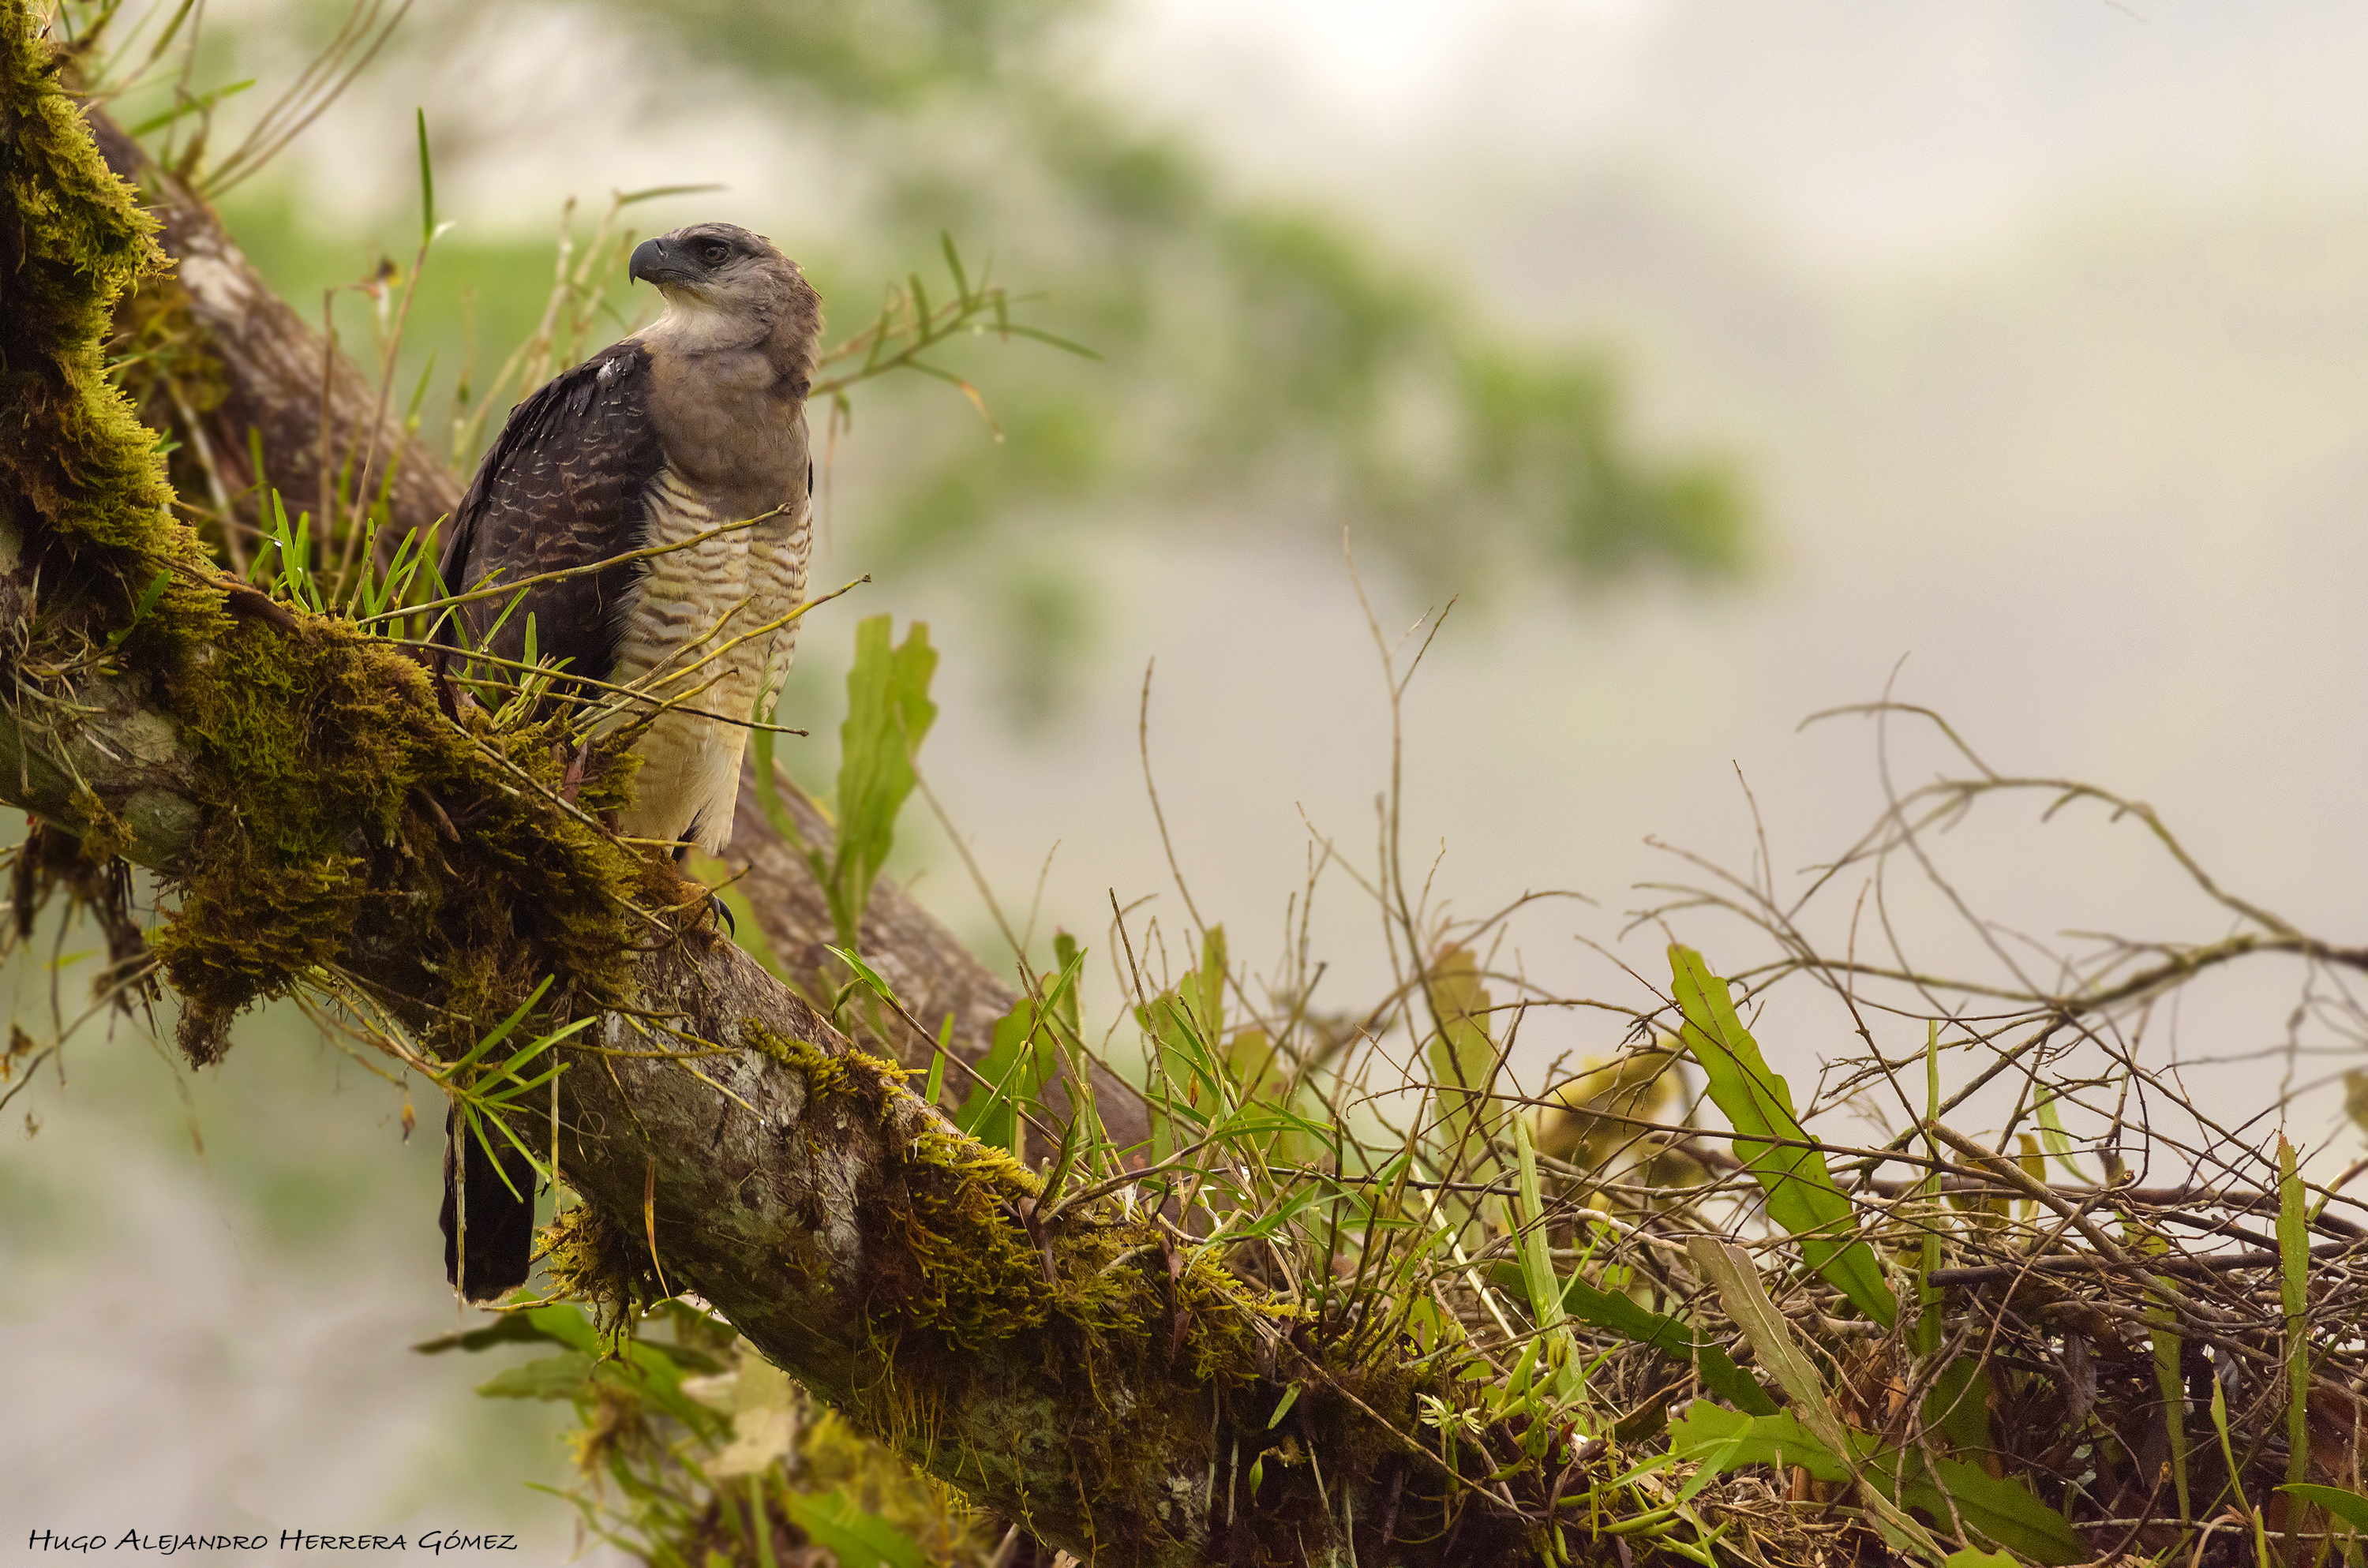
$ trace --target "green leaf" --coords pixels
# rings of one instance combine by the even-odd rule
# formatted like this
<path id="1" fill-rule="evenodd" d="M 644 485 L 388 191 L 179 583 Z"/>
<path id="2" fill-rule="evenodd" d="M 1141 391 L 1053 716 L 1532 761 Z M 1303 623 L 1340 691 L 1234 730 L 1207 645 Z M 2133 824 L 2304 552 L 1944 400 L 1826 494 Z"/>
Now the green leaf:
<path id="1" fill-rule="evenodd" d="M 189 114 L 210 111 L 215 105 L 254 86 L 256 79 L 245 79 L 192 97 L 184 97 L 174 107 L 146 119 L 132 127 L 128 134 L 136 139 L 142 138 Z"/>
<path id="2" fill-rule="evenodd" d="M 464 1055 L 450 1064 L 443 1076 L 448 1083 L 457 1070 L 472 1064 L 508 1037 L 550 988 L 555 977 L 547 974 L 518 1006 Z"/>
<path id="3" fill-rule="evenodd" d="M 1676 1318 L 1652 1312 L 1624 1294 L 1600 1290 L 1575 1274 L 1563 1289 L 1563 1304 L 1570 1314 L 1597 1327 L 1605 1328 L 1695 1367 L 1709 1392 L 1753 1415 L 1774 1415 L 1780 1407 L 1767 1391 L 1736 1365 L 1721 1346 L 1701 1341 L 1689 1325 Z"/>
<path id="4" fill-rule="evenodd" d="M 949 1049 L 955 1020 L 953 1013 L 949 1010 L 942 1022 L 936 1041 L 923 1095 L 924 1102 L 935 1108 L 939 1105 L 945 1071 L 949 1057 Z"/>
<path id="5" fill-rule="evenodd" d="M 1224 1030 L 1224 991 L 1229 965 L 1223 926 L 1206 931 L 1200 967 L 1183 975 L 1173 991 L 1163 993 L 1135 1012 L 1156 1066 L 1153 1129 L 1156 1152 L 1163 1155 L 1191 1140 L 1176 1130 L 1178 1122 L 1197 1131 L 1233 1109 L 1232 1078 L 1219 1051 Z"/>
<path id="6" fill-rule="evenodd" d="M 2342 1488 L 2308 1483 L 2288 1483 L 2279 1489 L 2305 1503 L 2323 1508 L 2334 1517 L 2359 1529 L 2368 1530 L 2368 1496 Z"/>
<path id="7" fill-rule="evenodd" d="M 2182 1369 L 2183 1338 L 2174 1331 L 2175 1316 L 2168 1302 L 2149 1298 L 2146 1305 L 2158 1390 L 2167 1429 L 2176 1495 L 2182 1523 L 2193 1518 L 2189 1475 L 2189 1442 L 2186 1428 L 2186 1397 Z"/>
<path id="8" fill-rule="evenodd" d="M 1044 330 L 1028 325 L 1003 321 L 998 324 L 997 331 L 1001 335 L 1027 338 L 1087 359 L 1100 362 L 1105 356 L 1091 347 Z"/>
<path id="9" fill-rule="evenodd" d="M 926 1568 L 927 1557 L 913 1540 L 878 1515 L 862 1511 L 843 1491 L 807 1495 L 785 1491 L 780 1495 L 784 1509 L 815 1543 L 832 1552 L 843 1568 Z"/>
<path id="10" fill-rule="evenodd" d="M 423 245 L 432 241 L 436 228 L 433 176 L 427 132 L 423 108 L 416 109 L 423 217 Z"/>
<path id="11" fill-rule="evenodd" d="M 1465 1150 L 1482 1115 L 1497 1061 L 1497 1050 L 1487 1029 L 1491 997 L 1480 981 L 1477 956 L 1461 945 L 1448 948 L 1434 961 L 1428 979 L 1428 999 L 1438 1027 L 1426 1046 L 1427 1062 L 1439 1105 L 1443 1142 L 1451 1151 Z"/>
<path id="12" fill-rule="evenodd" d="M 160 570 L 148 585 L 136 603 L 131 618 L 124 625 L 109 633 L 106 642 L 110 648 L 119 647 L 127 640 L 160 600 L 170 580 L 170 570 Z"/>
<path id="13" fill-rule="evenodd" d="M 860 983 L 884 1004 L 892 1008 L 901 1008 L 902 1005 L 884 977 L 853 950 L 825 944 L 825 949 L 852 970 Z"/>
<path id="14" fill-rule="evenodd" d="M 1032 1100 L 1055 1070 L 1053 1043 L 1049 1031 L 1040 1028 L 1037 1004 L 1025 996 L 994 1028 L 989 1051 L 977 1062 L 973 1086 L 953 1116 L 957 1127 L 981 1142 L 1003 1148 L 1013 1147 L 1019 1132 L 1018 1116 L 1022 1101 Z"/>
<path id="15" fill-rule="evenodd" d="M 1987 1551 L 1969 1547 L 1959 1550 L 1943 1560 L 1941 1568 L 2021 1568 L 2018 1559 L 2007 1552 Z"/>
<path id="16" fill-rule="evenodd" d="M 1557 1375 L 1557 1392 L 1566 1398 L 1576 1398 L 1582 1389 L 1576 1343 L 1565 1325 L 1563 1297 L 1549 1252 L 1541 1179 L 1526 1116 L 1511 1118 L 1515 1141 L 1520 1208 L 1515 1218 L 1520 1229 L 1520 1264 L 1533 1317 L 1552 1346 Z"/>
<path id="17" fill-rule="evenodd" d="M 1669 949 L 1675 994 L 1684 1016 L 1682 1041 L 1705 1070 L 1710 1097 L 1737 1131 L 1733 1151 L 1764 1188 L 1769 1214 L 1799 1241 L 1804 1260 L 1873 1320 L 1888 1328 L 1896 1319 L 1897 1306 L 1873 1251 L 1857 1233 L 1855 1210 L 1833 1179 L 1820 1150 L 1764 1142 L 1770 1138 L 1808 1142 L 1784 1078 L 1771 1071 L 1736 1013 L 1725 982 L 1710 971 L 1699 952 L 1674 943 Z"/>
<path id="18" fill-rule="evenodd" d="M 2055 1102 L 2058 1096 L 2053 1088 L 2042 1083 L 2035 1088 L 2034 1106 L 2042 1129 L 2042 1138 L 2048 1153 L 2055 1158 L 2069 1177 L 2076 1182 L 2085 1182 L 2088 1178 L 2073 1159 L 2073 1144 L 2062 1122 Z"/>
<path id="19" fill-rule="evenodd" d="M 2276 1230 L 2281 1263 L 2281 1286 L 2284 1318 L 2283 1326 L 2290 1385 L 2287 1413 L 2288 1483 L 2301 1483 L 2306 1475 L 2309 1449 L 2306 1423 L 2306 1403 L 2309 1383 L 2309 1347 L 2306 1335 L 2308 1246 L 2305 1190 L 2298 1172 L 2295 1150 L 2281 1132 L 2278 1141 L 2280 1209 Z"/>
<path id="20" fill-rule="evenodd" d="M 2044 1504 L 2018 1478 L 1993 1478 L 1976 1464 L 1940 1458 L 1931 1464 L 1932 1482 L 1918 1478 L 1914 1468 L 1899 1499 L 1908 1506 L 1920 1508 L 1944 1526 L 1950 1516 L 1941 1492 L 1945 1492 L 1967 1527 L 2009 1550 L 2046 1564 L 2066 1564 L 2089 1560 L 2094 1554 L 2061 1514 Z"/>
<path id="21" fill-rule="evenodd" d="M 1928 1426 L 1936 1427 L 1960 1450 L 1984 1451 L 1993 1447 L 1989 1413 L 1990 1383 L 1989 1372 L 1979 1356 L 1960 1355 L 1941 1371 L 1924 1400 L 1921 1413 Z"/>
<path id="22" fill-rule="evenodd" d="M 2042 1502 L 2018 1480 L 1991 1478 L 1977 1466 L 1944 1459 L 1927 1471 L 1919 1456 L 1881 1449 L 1874 1434 L 1848 1430 L 1849 1460 L 1810 1433 L 1791 1412 L 1752 1417 L 1697 1400 L 1670 1427 L 1670 1455 L 1703 1461 L 1694 1483 L 1745 1464 L 1799 1466 L 1817 1480 L 1837 1483 L 1851 1480 L 1851 1460 L 1877 1491 L 1899 1506 L 1918 1510 L 1945 1526 L 1951 1499 L 1968 1528 L 2018 1554 L 2049 1565 L 2070 1564 L 2090 1557 L 2089 1549 L 2063 1516 Z"/>
<path id="23" fill-rule="evenodd" d="M 582 1390 L 597 1363 L 593 1358 L 577 1351 L 542 1358 L 503 1370 L 475 1390 L 482 1397 L 493 1398 L 555 1400 L 574 1398 Z"/>
<path id="24" fill-rule="evenodd" d="M 507 1343 L 553 1343 L 593 1353 L 589 1327 L 573 1307 L 553 1307 L 502 1313 L 494 1323 L 484 1327 L 445 1335 L 412 1346 L 414 1352 L 431 1356 L 456 1349 L 472 1353 Z M 586 1330 L 581 1341 L 574 1333 L 556 1332 L 540 1320 L 547 1312 L 571 1317 Z"/>
<path id="25" fill-rule="evenodd" d="M 1821 1482 L 1848 1482 L 1850 1465 L 1810 1434 L 1790 1411 L 1754 1415 L 1696 1400 L 1668 1427 L 1671 1457 L 1704 1461 L 1697 1479 L 1722 1473 L 1746 1464 L 1798 1466 Z"/>
<path id="26" fill-rule="evenodd" d="M 939 710 L 928 694 L 939 654 L 928 645 L 927 625 L 914 622 L 903 645 L 892 645 L 892 618 L 881 614 L 858 624 L 856 659 L 848 677 L 849 710 L 841 728 L 842 753 L 837 780 L 837 841 L 825 891 L 842 946 L 855 949 L 862 915 L 873 884 L 893 846 L 897 818 L 918 778 L 912 761 Z"/>
<path id="27" fill-rule="evenodd" d="M 955 280 L 959 295 L 965 307 L 971 303 L 970 285 L 950 230 L 940 230 L 941 250 L 949 268 Z"/>

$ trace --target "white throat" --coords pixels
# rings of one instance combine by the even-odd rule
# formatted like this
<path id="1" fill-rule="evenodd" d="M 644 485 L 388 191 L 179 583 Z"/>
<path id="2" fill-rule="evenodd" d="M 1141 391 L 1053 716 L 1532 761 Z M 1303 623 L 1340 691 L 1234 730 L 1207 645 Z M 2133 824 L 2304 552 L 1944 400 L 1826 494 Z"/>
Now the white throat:
<path id="1" fill-rule="evenodd" d="M 694 353 L 746 347 L 752 341 L 747 319 L 728 312 L 689 290 L 671 290 L 665 291 L 666 308 L 657 319 L 635 335 L 646 345 L 662 345 L 678 351 Z"/>

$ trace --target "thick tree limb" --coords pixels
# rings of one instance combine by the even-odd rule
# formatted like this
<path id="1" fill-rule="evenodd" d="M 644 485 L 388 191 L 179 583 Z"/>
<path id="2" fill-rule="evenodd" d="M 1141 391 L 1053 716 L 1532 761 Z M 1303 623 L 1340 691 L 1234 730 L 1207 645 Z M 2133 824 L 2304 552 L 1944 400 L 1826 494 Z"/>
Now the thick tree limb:
<path id="1" fill-rule="evenodd" d="M 1237 1443 L 1254 1455 L 1283 1437 L 1265 1424 L 1303 1358 L 1288 1340 L 1289 1321 L 1203 1254 L 1181 1257 L 1158 1220 L 1099 1210 L 1036 1224 L 1037 1180 L 1006 1154 L 965 1140 L 905 1088 L 896 1069 L 860 1052 L 736 946 L 695 928 L 641 955 L 632 964 L 633 1007 L 604 1012 L 584 1049 L 568 1048 L 556 1088 L 559 1173 L 591 1206 L 572 1215 L 560 1268 L 584 1289 L 650 1296 L 695 1289 L 772 1360 L 913 1460 L 1048 1540 L 1107 1565 L 1285 1560 L 1300 1549 L 1346 1561 L 1342 1517 L 1269 1481 L 1258 1504 L 1211 1495 L 1218 1460 Z M 125 846 L 168 876 L 184 871 L 205 794 L 160 714 L 116 706 L 93 716 L 71 737 L 72 764 L 11 718 L 0 714 L 0 758 L 25 760 L 0 777 L 0 798 L 86 834 L 108 826 L 85 802 L 147 799 L 156 828 Z M 416 953 L 355 933 L 337 966 L 389 1015 L 423 1033 L 431 1021 Z M 1407 1461 L 1380 1430 L 1322 1452 L 1332 1495 L 1351 1508 Z M 1360 1411 L 1311 1390 L 1306 1419 L 1351 1429 L 1373 1426 Z M 531 1136 L 543 1112 L 518 1124 Z"/>
<path id="2" fill-rule="evenodd" d="M 420 1042 L 474 1037 L 485 1002 L 541 971 L 560 974 L 562 1006 L 598 1023 L 560 1048 L 552 1105 L 516 1120 L 521 1134 L 557 1123 L 549 1153 L 587 1206 L 571 1217 L 560 1267 L 595 1295 L 696 1289 L 771 1358 L 930 1471 L 1098 1563 L 1486 1561 L 1526 1527 L 1409 1437 L 1420 1379 L 1394 1364 L 1395 1340 L 1378 1336 L 1379 1363 L 1328 1366 L 1302 1311 L 1253 1292 L 1149 1206 L 1104 1201 L 1041 1216 L 1037 1179 L 1002 1153 L 967 1141 L 735 946 L 652 901 L 666 873 L 631 859 L 551 783 L 560 767 L 537 731 L 497 731 L 390 645 L 317 617 L 238 618 L 239 596 L 214 579 L 98 358 L 108 303 L 149 261 L 130 196 L 104 175 L 21 0 L 0 0 L 0 218 L 13 262 L 0 328 L 0 798 L 81 835 L 90 855 L 136 858 L 183 899 L 165 931 L 175 984 L 221 1016 L 258 994 L 322 985 Z M 1261 1488 L 1248 1466 L 1273 1451 Z M 1392 1526 L 1429 1544 L 1393 1545 Z"/>

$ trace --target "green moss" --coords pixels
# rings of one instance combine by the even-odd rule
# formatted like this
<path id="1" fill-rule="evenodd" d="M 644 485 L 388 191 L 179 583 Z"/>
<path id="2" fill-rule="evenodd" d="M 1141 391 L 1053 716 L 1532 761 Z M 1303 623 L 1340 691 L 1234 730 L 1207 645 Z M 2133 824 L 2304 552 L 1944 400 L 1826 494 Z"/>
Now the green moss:
<path id="1" fill-rule="evenodd" d="M 616 1334 L 668 1294 L 659 1284 L 644 1238 L 632 1233 L 597 1207 L 582 1205 L 561 1212 L 541 1233 L 541 1256 L 555 1296 L 589 1302 L 603 1333 Z"/>
<path id="2" fill-rule="evenodd" d="M 1099 1487 L 1123 1488 L 1209 1441 L 1210 1407 L 1258 1404 L 1262 1375 L 1253 1318 L 1293 1319 L 1297 1313 L 1244 1285 L 1207 1250 L 1190 1250 L 1171 1282 L 1160 1232 L 1147 1220 L 1120 1219 L 1106 1210 L 1059 1217 L 1041 1238 L 1027 1221 L 1042 1195 L 1042 1180 L 1008 1153 L 949 1131 L 903 1086 L 904 1071 L 876 1058 L 783 1039 L 751 1024 L 746 1033 L 756 1049 L 805 1075 L 811 1117 L 832 1102 L 894 1134 L 887 1176 L 864 1198 L 857 1224 L 867 1239 L 860 1289 L 871 1331 L 853 1415 L 922 1467 L 961 1482 L 1043 1498 L 1043 1507 L 1090 1518 Z M 1137 1407 L 1144 1393 L 1185 1386 L 1201 1392 L 1184 1406 Z"/>
<path id="3" fill-rule="evenodd" d="M 87 134 L 78 107 L 58 85 L 61 61 L 39 36 L 28 6 L 16 3 L 0 10 L 0 249 L 10 258 L 0 302 L 0 474 L 26 534 L 53 550 L 92 586 L 109 591 L 119 611 L 168 562 L 202 570 L 205 557 L 193 534 L 173 517 L 157 438 L 108 379 L 105 351 L 116 301 L 163 264 L 151 217 L 140 210 L 134 190 L 108 170 Z M 211 635 L 227 624 L 219 598 L 196 581 L 176 576 L 151 615 L 192 635 Z"/>
<path id="4" fill-rule="evenodd" d="M 171 682 L 170 701 L 199 761 L 204 827 L 180 881 L 184 898 L 156 943 L 169 977 L 209 1029 L 250 1000 L 282 994 L 347 949 L 359 928 L 403 939 L 438 977 L 456 1044 L 511 1009 L 545 973 L 563 976 L 575 1004 L 615 1004 L 629 995 L 632 904 L 660 902 L 664 875 L 550 800 L 564 773 L 552 724 L 499 732 L 475 709 L 458 725 L 440 713 L 428 673 L 401 653 L 346 624 L 313 617 L 293 636 L 260 623 L 243 624 Z M 438 834 L 438 812 L 471 823 L 457 844 Z M 209 1041 L 201 1035 L 184 1041 L 204 1057 Z"/>
<path id="5" fill-rule="evenodd" d="M 884 1059 L 850 1048 L 834 1053 L 814 1043 L 783 1036 L 756 1019 L 743 1024 L 743 1044 L 803 1074 L 812 1096 L 818 1098 L 844 1097 L 855 1100 L 870 1120 L 881 1119 L 903 1090 L 906 1070 Z"/>

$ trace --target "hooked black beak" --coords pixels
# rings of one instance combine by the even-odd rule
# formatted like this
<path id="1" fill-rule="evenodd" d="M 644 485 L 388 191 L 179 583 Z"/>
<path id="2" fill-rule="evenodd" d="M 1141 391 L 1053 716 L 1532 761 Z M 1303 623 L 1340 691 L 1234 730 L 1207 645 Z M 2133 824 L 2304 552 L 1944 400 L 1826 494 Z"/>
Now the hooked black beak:
<path id="1" fill-rule="evenodd" d="M 646 280 L 656 286 L 688 278 L 687 270 L 661 239 L 653 238 L 643 242 L 632 253 L 629 264 L 629 280 Z"/>

